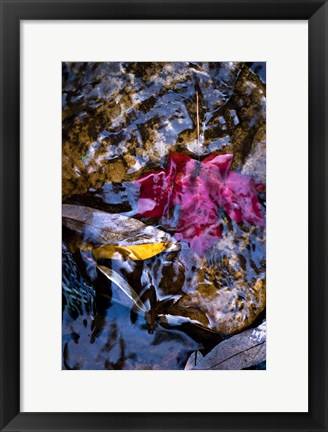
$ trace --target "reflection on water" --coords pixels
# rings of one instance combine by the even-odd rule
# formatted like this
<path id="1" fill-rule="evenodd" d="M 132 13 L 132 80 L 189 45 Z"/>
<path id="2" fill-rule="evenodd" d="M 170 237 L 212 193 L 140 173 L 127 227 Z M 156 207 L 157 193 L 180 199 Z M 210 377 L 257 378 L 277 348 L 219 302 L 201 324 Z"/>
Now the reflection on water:
<path id="1" fill-rule="evenodd" d="M 91 290 L 78 270 L 71 254 L 65 249 L 64 276 L 64 283 L 63 340 L 63 368 L 68 369 L 179 369 L 183 368 L 188 356 L 193 350 L 202 346 L 181 330 L 173 328 L 166 329 L 162 326 L 158 325 L 151 329 L 144 316 L 136 313 L 121 301 L 113 300 L 113 291 L 118 288 L 109 282 L 100 274 L 94 283 L 95 291 Z M 81 305 L 77 313 L 65 305 L 66 300 Z M 75 293 L 74 288 L 80 288 L 80 297 Z M 95 303 L 95 313 L 88 307 Z M 65 282 L 70 278 L 69 287 Z"/>
<path id="2" fill-rule="evenodd" d="M 134 261 L 123 256 L 119 260 L 104 256 L 96 261 L 89 246 L 77 241 L 78 233 L 64 225 L 63 232 L 63 369 L 183 369 L 190 354 L 197 349 L 205 353 L 224 338 L 258 323 L 265 311 L 265 225 L 249 217 L 242 218 L 233 206 L 242 205 L 241 214 L 252 214 L 252 205 L 265 221 L 265 63 L 226 62 L 222 63 L 63 63 L 63 202 L 139 219 L 147 225 L 159 228 L 178 238 L 181 247 L 141 261 Z M 192 182 L 183 180 L 187 174 L 185 168 L 180 169 L 184 191 L 188 186 L 192 200 L 194 179 L 204 179 L 200 166 L 210 155 L 233 154 L 230 170 L 233 179 L 250 179 L 256 189 L 245 199 L 247 188 L 231 186 L 231 180 L 220 180 L 220 196 L 216 201 L 214 214 L 218 222 L 216 234 L 207 245 L 194 250 L 191 239 L 176 236 L 176 228 L 182 217 L 190 223 L 181 196 L 163 216 L 140 213 L 140 178 L 168 169 L 171 153 L 186 155 L 193 160 L 191 174 Z M 140 311 L 122 289 L 122 279 L 145 307 L 146 313 Z M 206 179 L 198 190 L 204 195 L 206 188 L 215 186 Z M 107 278 L 96 265 L 108 268 L 115 279 Z M 203 230 L 209 229 L 190 212 L 196 226 Z M 219 198 L 224 194 L 228 197 L 224 206 Z M 201 202 L 200 211 L 207 206 Z"/>

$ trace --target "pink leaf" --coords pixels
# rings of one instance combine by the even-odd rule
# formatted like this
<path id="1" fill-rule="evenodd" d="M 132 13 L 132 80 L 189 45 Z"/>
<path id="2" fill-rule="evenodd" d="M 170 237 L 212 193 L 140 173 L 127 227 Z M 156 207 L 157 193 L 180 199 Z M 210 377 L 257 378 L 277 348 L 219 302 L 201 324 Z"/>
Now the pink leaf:
<path id="1" fill-rule="evenodd" d="M 211 155 L 201 162 L 179 153 L 170 153 L 168 160 L 168 164 L 165 170 L 147 174 L 134 182 L 140 187 L 138 206 L 138 215 L 144 217 L 155 217 L 162 218 L 162 223 L 169 223 L 175 231 L 175 237 L 179 240 L 184 240 L 188 242 L 191 248 L 201 255 L 209 248 L 214 241 L 222 235 L 221 223 L 218 214 L 218 209 L 223 208 L 227 215 L 238 223 L 243 221 L 253 225 L 263 225 L 264 221 L 260 203 L 257 196 L 259 190 L 263 190 L 263 185 L 259 187 L 250 176 L 243 175 L 230 170 L 233 156 L 231 154 Z"/>

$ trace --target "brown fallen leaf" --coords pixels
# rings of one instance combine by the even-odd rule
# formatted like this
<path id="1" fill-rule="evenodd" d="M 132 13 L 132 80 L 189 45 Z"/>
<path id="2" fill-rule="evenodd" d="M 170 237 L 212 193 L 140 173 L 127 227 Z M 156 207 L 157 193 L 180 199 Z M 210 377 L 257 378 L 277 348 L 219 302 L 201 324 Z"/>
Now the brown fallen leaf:
<path id="1" fill-rule="evenodd" d="M 194 351 L 190 356 L 188 359 L 184 369 L 186 370 L 190 370 L 194 368 L 200 361 L 203 357 L 203 356 L 200 351 Z"/>
<path id="2" fill-rule="evenodd" d="M 80 238 L 79 242 L 75 246 L 83 250 L 88 249 L 92 249 L 96 260 L 103 258 L 114 259 L 128 258 L 132 260 L 144 260 L 152 257 L 164 251 L 175 251 L 180 249 L 179 243 L 169 234 L 155 227 L 146 225 L 139 220 L 118 214 L 112 214 L 97 210 L 89 207 L 76 205 L 64 204 L 62 207 L 62 215 L 63 225 L 78 234 Z"/>
<path id="3" fill-rule="evenodd" d="M 247 330 L 224 341 L 219 344 L 196 364 L 193 368 L 195 370 L 240 370 L 260 363 L 266 359 L 266 321 L 256 328 Z"/>

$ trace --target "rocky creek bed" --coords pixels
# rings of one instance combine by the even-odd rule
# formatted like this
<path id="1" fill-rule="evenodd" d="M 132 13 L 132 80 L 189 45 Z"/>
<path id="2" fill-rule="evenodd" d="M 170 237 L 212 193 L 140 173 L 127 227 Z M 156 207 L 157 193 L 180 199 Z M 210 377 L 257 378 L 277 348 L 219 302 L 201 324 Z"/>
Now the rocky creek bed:
<path id="1" fill-rule="evenodd" d="M 221 63 L 63 63 L 62 169 L 63 219 L 63 369 L 190 369 L 190 356 L 204 357 L 198 368 L 220 368 L 204 360 L 213 348 L 221 347 L 218 356 L 225 368 L 265 368 L 264 332 L 266 297 L 265 215 L 266 211 L 266 104 L 265 65 L 260 63 L 225 62 Z M 223 358 L 239 347 L 241 352 L 253 350 L 243 362 L 225 363 Z"/>

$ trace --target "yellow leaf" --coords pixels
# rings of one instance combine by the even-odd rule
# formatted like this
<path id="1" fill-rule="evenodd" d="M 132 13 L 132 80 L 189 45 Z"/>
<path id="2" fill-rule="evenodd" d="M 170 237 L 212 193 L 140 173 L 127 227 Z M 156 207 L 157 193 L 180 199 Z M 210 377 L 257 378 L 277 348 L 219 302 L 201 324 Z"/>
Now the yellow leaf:
<path id="1" fill-rule="evenodd" d="M 170 243 L 155 243 L 153 244 L 142 244 L 125 246 L 117 245 L 104 245 L 94 249 L 93 251 L 95 259 L 98 260 L 102 258 L 109 259 L 122 259 L 122 256 L 130 259 L 134 261 L 145 260 L 154 256 L 158 254 L 167 249 L 170 245 Z"/>

